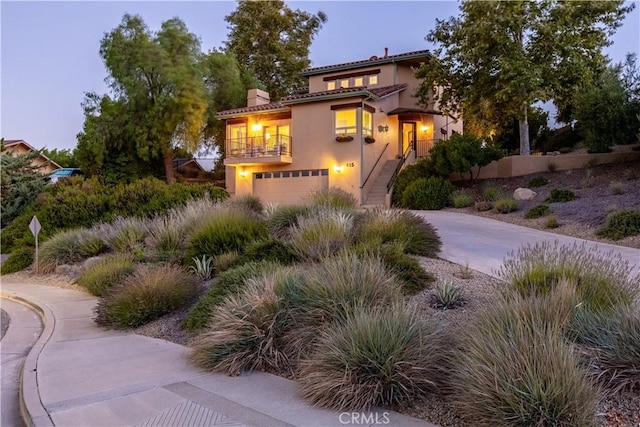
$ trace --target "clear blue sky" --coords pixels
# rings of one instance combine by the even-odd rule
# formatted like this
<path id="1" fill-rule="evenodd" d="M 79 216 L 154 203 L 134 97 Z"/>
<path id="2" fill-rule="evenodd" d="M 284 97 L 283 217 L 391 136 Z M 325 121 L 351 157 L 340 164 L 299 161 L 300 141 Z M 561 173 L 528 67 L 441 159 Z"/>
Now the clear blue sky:
<path id="1" fill-rule="evenodd" d="M 0 1 L 1 84 L 0 135 L 8 139 L 23 139 L 38 148 L 73 148 L 76 144 L 76 134 L 82 129 L 83 115 L 81 104 L 86 91 L 106 92 L 104 81 L 106 73 L 99 55 L 99 44 L 104 34 L 118 25 L 124 13 L 140 14 L 151 29 L 158 29 L 161 22 L 176 16 L 182 19 L 191 31 L 201 37 L 203 51 L 222 46 L 228 31 L 224 17 L 236 8 L 236 3 L 231 1 L 167 2 L 150 2 L 82 1 L 56 2 L 4 1 Z M 423 38 L 434 25 L 436 18 L 443 19 L 457 14 L 458 4 L 454 1 L 392 1 L 362 2 L 358 1 L 320 2 L 287 2 L 292 7 L 314 12 L 321 10 L 328 14 L 328 20 L 311 47 L 310 59 L 315 66 L 369 58 L 384 53 L 384 47 L 388 47 L 391 54 L 430 48 Z M 616 62 L 622 61 L 627 52 L 640 52 L 640 8 L 636 7 L 614 37 L 614 45 L 607 49 L 607 54 Z"/>

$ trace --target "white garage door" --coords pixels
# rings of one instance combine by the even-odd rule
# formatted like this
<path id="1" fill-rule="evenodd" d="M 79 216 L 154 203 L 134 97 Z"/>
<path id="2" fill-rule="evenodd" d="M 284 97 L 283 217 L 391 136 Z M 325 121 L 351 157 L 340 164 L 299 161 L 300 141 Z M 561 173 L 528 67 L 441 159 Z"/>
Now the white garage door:
<path id="1" fill-rule="evenodd" d="M 298 203 L 310 193 L 322 189 L 328 188 L 328 169 L 317 169 L 313 170 L 308 170 L 277 172 L 262 172 L 253 174 L 253 194 L 259 198 L 265 203 L 292 204 Z"/>

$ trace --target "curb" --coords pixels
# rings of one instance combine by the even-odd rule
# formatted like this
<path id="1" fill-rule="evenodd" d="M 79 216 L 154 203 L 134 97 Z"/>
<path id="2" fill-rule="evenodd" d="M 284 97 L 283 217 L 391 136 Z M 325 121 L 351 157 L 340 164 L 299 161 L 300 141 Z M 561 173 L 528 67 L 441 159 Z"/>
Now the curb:
<path id="1" fill-rule="evenodd" d="M 55 318 L 50 309 L 43 305 L 38 304 L 13 293 L 8 293 L 0 291 L 0 297 L 7 299 L 26 306 L 32 309 L 41 319 L 43 326 L 40 336 L 27 355 L 21 372 L 19 392 L 20 412 L 25 423 L 29 427 L 49 427 L 54 426 L 54 423 L 43 405 L 40 398 L 37 380 L 37 369 L 38 359 L 40 354 L 51 337 L 55 326 Z"/>

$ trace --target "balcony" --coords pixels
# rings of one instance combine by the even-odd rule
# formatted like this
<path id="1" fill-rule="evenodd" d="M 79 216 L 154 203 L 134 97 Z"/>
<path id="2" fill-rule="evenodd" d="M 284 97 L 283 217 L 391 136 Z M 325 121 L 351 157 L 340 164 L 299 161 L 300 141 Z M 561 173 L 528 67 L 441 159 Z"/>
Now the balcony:
<path id="1" fill-rule="evenodd" d="M 286 164 L 292 164 L 292 158 L 291 154 L 292 146 L 292 141 L 290 136 L 284 135 L 274 135 L 269 137 L 262 136 L 231 139 L 226 139 L 226 155 L 224 161 L 225 165 Z"/>

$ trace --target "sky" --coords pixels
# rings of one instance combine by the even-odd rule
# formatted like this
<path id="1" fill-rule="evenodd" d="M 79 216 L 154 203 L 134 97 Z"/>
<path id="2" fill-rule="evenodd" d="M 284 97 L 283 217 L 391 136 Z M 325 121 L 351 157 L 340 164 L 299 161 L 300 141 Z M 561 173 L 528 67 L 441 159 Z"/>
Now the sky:
<path id="1" fill-rule="evenodd" d="M 0 5 L 0 135 L 8 139 L 23 139 L 36 148 L 73 149 L 76 145 L 76 134 L 81 131 L 84 119 L 81 103 L 86 92 L 107 93 L 105 81 L 107 74 L 99 54 L 100 41 L 105 34 L 117 26 L 125 13 L 139 14 L 152 30 L 157 30 L 163 21 L 175 17 L 181 18 L 191 32 L 200 37 L 203 51 L 223 46 L 229 30 L 223 18 L 235 9 L 237 3 L 230 1 L 157 2 L 147 1 L 13 1 L 1 0 Z M 288 1 L 287 5 L 314 13 L 321 10 L 329 17 L 310 48 L 310 57 L 313 67 L 365 59 L 375 55 L 382 56 L 386 46 L 391 54 L 434 48 L 423 39 L 434 26 L 436 19 L 445 19 L 458 13 L 458 2 L 450 1 Z M 614 44 L 605 51 L 614 62 L 621 62 L 628 52 L 640 53 L 640 2 L 636 2 L 636 7 L 613 38 Z"/>

